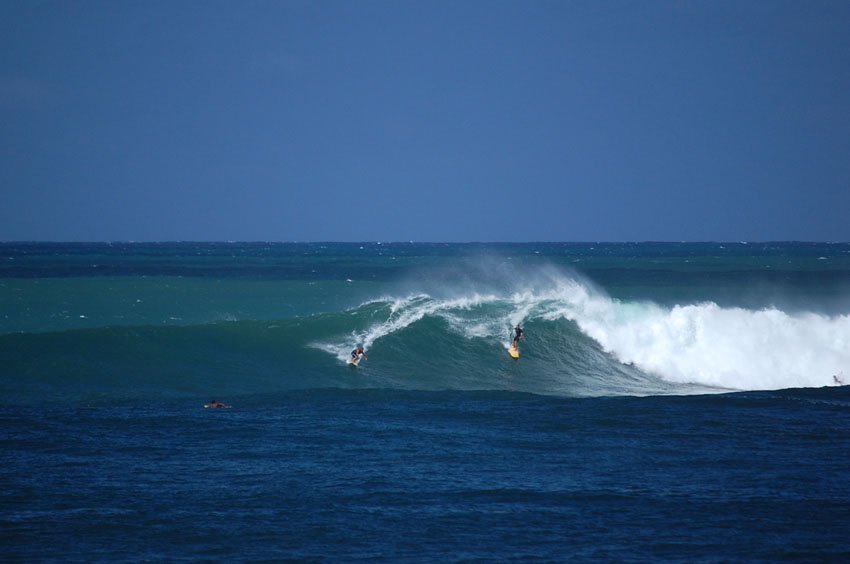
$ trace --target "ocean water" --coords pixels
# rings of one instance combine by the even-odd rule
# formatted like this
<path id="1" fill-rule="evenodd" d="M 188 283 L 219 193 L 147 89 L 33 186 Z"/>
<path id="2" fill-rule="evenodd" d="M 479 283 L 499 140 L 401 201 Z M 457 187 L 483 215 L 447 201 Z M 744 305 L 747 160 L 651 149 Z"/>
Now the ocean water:
<path id="1" fill-rule="evenodd" d="M 138 561 L 161 560 L 314 561 L 846 561 L 850 556 L 850 386 L 850 244 L 805 243 L 471 244 L 373 243 L 142 243 L 80 244 L 2 243 L 0 247 L 0 544 L 5 561 Z M 519 322 L 525 332 L 518 361 L 505 354 L 511 328 Z M 354 369 L 345 362 L 354 345 L 364 344 L 369 357 Z M 213 398 L 231 405 L 225 409 L 204 408 Z"/>

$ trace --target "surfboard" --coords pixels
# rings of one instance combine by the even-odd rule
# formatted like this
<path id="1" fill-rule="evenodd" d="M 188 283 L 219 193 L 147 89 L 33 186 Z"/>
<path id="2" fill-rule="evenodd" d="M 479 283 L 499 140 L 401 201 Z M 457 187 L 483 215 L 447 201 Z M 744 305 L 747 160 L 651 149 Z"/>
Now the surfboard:
<path id="1" fill-rule="evenodd" d="M 516 347 L 512 345 L 508 348 L 508 353 L 511 357 L 516 359 L 519 358 L 520 354 L 517 347 Z"/>
<path id="2" fill-rule="evenodd" d="M 358 355 L 355 359 L 351 359 L 348 361 L 348 365 L 352 367 L 357 367 L 362 357 L 362 355 Z"/>

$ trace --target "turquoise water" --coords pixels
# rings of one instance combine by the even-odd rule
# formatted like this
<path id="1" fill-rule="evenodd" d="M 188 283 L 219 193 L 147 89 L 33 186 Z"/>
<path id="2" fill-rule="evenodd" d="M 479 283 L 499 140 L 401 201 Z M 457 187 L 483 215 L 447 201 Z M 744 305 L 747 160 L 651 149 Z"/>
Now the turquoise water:
<path id="1" fill-rule="evenodd" d="M 0 501 L 3 545 L 12 560 L 381 560 L 402 561 L 479 559 L 606 560 L 835 560 L 847 557 L 850 396 L 844 383 L 850 371 L 850 245 L 801 243 L 605 244 L 307 244 L 251 243 L 75 244 L 0 244 L 0 390 L 4 397 Z M 505 354 L 510 328 L 520 322 L 526 332 L 518 362 Z M 355 369 L 345 364 L 353 345 L 364 344 L 370 357 Z M 231 404 L 231 409 L 203 409 L 212 398 Z"/>

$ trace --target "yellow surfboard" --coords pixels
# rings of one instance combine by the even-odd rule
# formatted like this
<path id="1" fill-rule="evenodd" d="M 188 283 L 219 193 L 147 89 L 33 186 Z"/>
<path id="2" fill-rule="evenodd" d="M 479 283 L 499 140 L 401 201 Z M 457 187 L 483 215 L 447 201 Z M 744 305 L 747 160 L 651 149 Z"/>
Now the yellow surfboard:
<path id="1" fill-rule="evenodd" d="M 519 358 L 520 354 L 517 347 L 513 345 L 511 345 L 508 349 L 508 353 L 511 357 L 516 359 Z"/>

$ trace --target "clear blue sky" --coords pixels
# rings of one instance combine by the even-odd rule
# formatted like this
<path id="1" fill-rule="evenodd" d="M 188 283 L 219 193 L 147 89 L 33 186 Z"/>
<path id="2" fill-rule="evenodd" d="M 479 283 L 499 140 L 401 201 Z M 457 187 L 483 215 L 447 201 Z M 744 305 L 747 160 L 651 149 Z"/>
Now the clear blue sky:
<path id="1" fill-rule="evenodd" d="M 557 241 L 850 240 L 850 2 L 796 1 L 369 1 L 5 1 L 0 4 L 0 240 Z"/>

